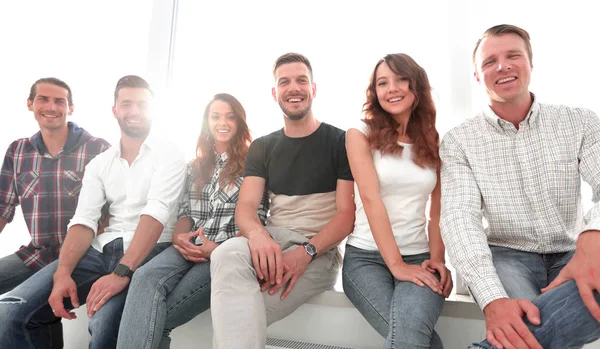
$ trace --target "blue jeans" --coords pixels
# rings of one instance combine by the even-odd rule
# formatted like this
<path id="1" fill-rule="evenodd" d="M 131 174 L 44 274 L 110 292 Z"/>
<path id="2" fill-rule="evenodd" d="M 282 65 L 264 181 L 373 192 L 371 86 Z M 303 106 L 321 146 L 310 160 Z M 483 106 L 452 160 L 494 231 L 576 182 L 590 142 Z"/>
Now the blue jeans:
<path id="1" fill-rule="evenodd" d="M 520 251 L 508 248 L 495 246 L 489 246 L 492 253 L 494 266 L 499 277 L 510 299 L 511 298 L 524 298 L 532 301 L 540 295 L 542 289 L 555 279 L 565 265 L 569 262 L 575 251 L 560 253 L 542 254 Z"/>
<path id="2" fill-rule="evenodd" d="M 574 251 L 561 253 L 545 254 L 540 254 L 515 250 L 503 247 L 490 246 L 496 271 L 506 291 L 510 298 L 523 298 L 531 300 L 540 309 L 542 322 L 540 326 L 531 325 L 524 317 L 525 322 L 540 344 L 547 349 L 581 348 L 583 344 L 592 342 L 600 337 L 600 326 L 584 306 L 574 281 L 570 281 L 551 291 L 540 296 L 541 290 L 556 278 L 562 269 L 574 255 Z M 471 348 L 493 348 L 486 340 L 480 343 L 474 343 Z M 600 299 L 595 292 L 596 300 Z"/>
<path id="3" fill-rule="evenodd" d="M 400 281 L 395 278 L 388 268 L 379 251 L 366 251 L 347 244 L 342 271 L 344 292 L 354 305 L 371 325 L 386 339 L 385 348 L 443 348 L 442 342 L 434 328 L 443 308 L 444 298 L 427 287 L 421 287 L 411 282 Z M 405 263 L 419 265 L 425 260 L 429 258 L 429 253 L 402 257 Z"/>
<path id="4" fill-rule="evenodd" d="M 534 303 L 540 310 L 541 316 L 541 326 L 532 325 L 525 317 L 524 320 L 530 330 L 544 349 L 564 349 L 579 348 L 585 344 L 590 343 L 600 338 L 600 325 L 586 308 L 580 296 L 576 283 L 572 280 L 540 296 Z M 494 348 L 485 339 L 483 342 L 474 344 L 469 348 L 482 348 L 489 349 Z M 600 296 L 597 292 L 593 292 L 597 302 L 600 302 Z"/>
<path id="5" fill-rule="evenodd" d="M 14 253 L 0 259 L 0 296 L 10 291 L 33 275 L 35 271 L 26 266 L 22 260 Z M 49 328 L 46 331 L 52 335 L 52 348 L 63 348 L 63 332 L 61 320 L 57 319 L 54 323 L 48 324 Z"/>
<path id="6" fill-rule="evenodd" d="M 0 348 L 51 348 L 51 328 L 45 325 L 58 321 L 47 302 L 53 287 L 53 277 L 59 261 L 55 261 L 42 269 L 6 295 L 0 301 Z M 119 262 L 123 254 L 123 248 L 122 239 L 118 238 L 107 244 L 101 253 L 90 247 L 79 262 L 71 275 L 77 286 L 78 297 L 80 304 L 84 304 L 90 289 L 97 279 L 112 272 Z M 92 337 L 89 347 L 98 349 L 115 348 L 119 323 L 127 290 L 116 295 L 106 302 L 102 308 L 93 315 L 89 322 L 89 331 Z M 145 261 L 153 257 L 170 244 L 163 243 L 156 245 Z M 67 309 L 73 309 L 70 299 L 65 298 L 64 302 Z"/>
<path id="7" fill-rule="evenodd" d="M 128 349 L 170 348 L 170 334 L 171 330 L 186 323 L 210 307 L 211 280 L 210 275 L 210 262 L 196 263 L 186 261 L 172 245 L 141 268 L 136 271 L 131 282 L 129 295 L 126 300 L 120 327 L 117 348 Z"/>
<path id="8" fill-rule="evenodd" d="M 29 269 L 17 255 L 13 253 L 0 259 L 0 295 L 4 294 L 20 284 L 34 274 L 33 270 Z"/>

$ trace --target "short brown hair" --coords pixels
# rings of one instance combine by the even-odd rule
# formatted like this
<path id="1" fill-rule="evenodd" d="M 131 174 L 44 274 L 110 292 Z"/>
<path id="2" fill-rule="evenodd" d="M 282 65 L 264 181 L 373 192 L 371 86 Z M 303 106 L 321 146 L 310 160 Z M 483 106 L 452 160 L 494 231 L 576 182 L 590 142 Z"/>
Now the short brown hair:
<path id="1" fill-rule="evenodd" d="M 128 75 L 123 77 L 117 82 L 114 93 L 114 101 L 115 105 L 118 95 L 119 91 L 123 88 L 144 88 L 150 91 L 153 96 L 153 92 L 150 87 L 147 81 L 140 77 L 135 75 Z"/>
<path id="2" fill-rule="evenodd" d="M 305 56 L 298 53 L 294 53 L 290 52 L 283 55 L 277 58 L 273 67 L 273 76 L 275 76 L 277 68 L 284 64 L 295 63 L 302 63 L 306 65 L 310 73 L 310 78 L 312 82 L 313 78 L 313 73 L 311 65 L 309 60 Z"/>
<path id="3" fill-rule="evenodd" d="M 525 30 L 517 26 L 513 25 L 505 24 L 501 24 L 492 27 L 486 30 L 482 36 L 477 42 L 474 49 L 472 57 L 473 64 L 475 65 L 476 55 L 477 50 L 481 43 L 484 39 L 490 36 L 500 36 L 506 34 L 515 34 L 522 38 L 525 43 L 528 56 L 531 64 L 532 62 L 532 50 L 531 46 L 529 33 Z"/>
<path id="4" fill-rule="evenodd" d="M 51 84 L 61 87 L 67 90 L 67 101 L 69 106 L 73 106 L 73 101 L 71 89 L 68 84 L 61 80 L 53 77 L 48 77 L 46 78 L 42 78 L 38 80 L 31 86 L 30 91 L 28 98 L 29 101 L 33 102 L 37 93 L 37 85 L 42 83 Z"/>

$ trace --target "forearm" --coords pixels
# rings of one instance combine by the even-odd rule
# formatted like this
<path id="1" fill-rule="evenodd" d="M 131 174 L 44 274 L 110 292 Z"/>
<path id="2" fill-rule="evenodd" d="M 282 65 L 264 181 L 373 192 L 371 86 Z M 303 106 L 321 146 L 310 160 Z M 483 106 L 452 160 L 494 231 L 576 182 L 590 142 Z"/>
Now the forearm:
<path id="1" fill-rule="evenodd" d="M 193 226 L 193 222 L 192 218 L 188 217 L 181 217 L 177 222 L 174 229 L 173 236 L 177 235 L 178 234 L 186 234 L 190 232 Z"/>
<path id="2" fill-rule="evenodd" d="M 441 235 L 439 223 L 439 220 L 430 220 L 428 224 L 428 232 L 429 240 L 430 256 L 431 260 L 435 261 L 439 261 L 445 264 L 445 247 Z"/>
<path id="3" fill-rule="evenodd" d="M 379 198 L 371 200 L 363 200 L 363 204 L 372 234 L 382 257 L 388 267 L 390 267 L 402 263 L 403 259 L 400 251 L 397 245 L 391 226 L 389 217 L 383 201 Z"/>
<path id="4" fill-rule="evenodd" d="M 1 233 L 8 222 L 6 218 L 2 217 L 0 217 L 0 231 Z"/>
<path id="5" fill-rule="evenodd" d="M 56 273 L 59 274 L 65 274 L 70 275 L 80 260 L 89 248 L 94 237 L 94 232 L 88 227 L 79 224 L 73 226 L 69 229 L 60 252 L 58 265 Z"/>
<path id="6" fill-rule="evenodd" d="M 317 247 L 317 250 L 319 256 L 335 247 L 352 232 L 354 221 L 354 213 L 342 212 L 338 212 L 326 226 L 308 241 Z"/>
<path id="7" fill-rule="evenodd" d="M 260 221 L 257 214 L 257 209 L 246 204 L 242 204 L 238 202 L 238 206 L 236 207 L 235 220 L 243 236 L 250 239 L 251 235 L 258 233 L 268 236 L 270 239 L 270 236 Z"/>
<path id="8" fill-rule="evenodd" d="M 148 215 L 142 215 L 139 222 L 131 243 L 121 260 L 120 263 L 126 265 L 132 270 L 136 270 L 146 258 L 157 242 L 163 230 L 163 225 L 159 221 Z"/>

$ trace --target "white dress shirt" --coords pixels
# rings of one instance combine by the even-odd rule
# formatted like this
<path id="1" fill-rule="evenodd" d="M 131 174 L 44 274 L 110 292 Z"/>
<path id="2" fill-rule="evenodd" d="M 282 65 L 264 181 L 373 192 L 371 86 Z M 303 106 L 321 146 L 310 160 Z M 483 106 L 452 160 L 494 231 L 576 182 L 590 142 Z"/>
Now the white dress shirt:
<path id="1" fill-rule="evenodd" d="M 480 114 L 447 133 L 440 147 L 442 192 L 441 232 L 452 263 L 464 279 L 482 309 L 492 301 L 507 296 L 494 267 L 489 245 L 542 254 L 564 252 L 574 250 L 580 232 L 600 229 L 600 121 L 596 114 L 588 110 L 557 105 L 540 104 L 534 100 L 526 119 L 520 123 L 518 131 L 511 123 L 500 118 L 488 107 Z M 594 206 L 584 218 L 581 200 L 581 178 L 592 186 Z"/>
<path id="2" fill-rule="evenodd" d="M 117 238 L 123 238 L 124 251 L 129 246 L 138 225 L 141 215 L 148 215 L 160 222 L 165 227 L 157 242 L 170 242 L 177 218 L 177 206 L 185 175 L 185 162 L 179 149 L 170 143 L 148 136 L 143 144 L 137 157 L 130 166 L 121 156 L 120 146 L 114 146 L 94 158 L 86 167 L 76 211 L 67 228 L 79 224 L 90 228 L 96 234 L 103 204 L 108 203 L 111 217 L 108 225 L 102 234 L 94 236 L 92 247 L 101 252 L 105 245 Z"/>

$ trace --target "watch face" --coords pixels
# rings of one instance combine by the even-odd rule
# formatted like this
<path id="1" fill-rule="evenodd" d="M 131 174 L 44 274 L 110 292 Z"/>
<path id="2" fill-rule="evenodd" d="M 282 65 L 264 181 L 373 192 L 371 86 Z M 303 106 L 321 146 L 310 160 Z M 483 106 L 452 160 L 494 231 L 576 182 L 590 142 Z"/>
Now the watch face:
<path id="1" fill-rule="evenodd" d="M 114 273 L 119 276 L 130 276 L 130 274 L 132 274 L 131 270 L 126 266 L 122 264 L 120 264 L 114 269 Z"/>
<path id="2" fill-rule="evenodd" d="M 314 258 L 314 257 L 317 253 L 316 248 L 313 244 L 305 242 L 303 245 L 304 245 L 306 252 Z"/>

